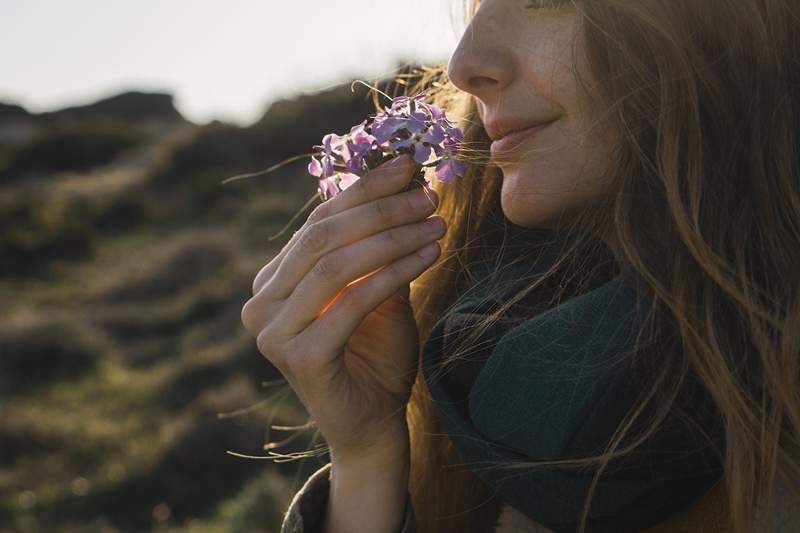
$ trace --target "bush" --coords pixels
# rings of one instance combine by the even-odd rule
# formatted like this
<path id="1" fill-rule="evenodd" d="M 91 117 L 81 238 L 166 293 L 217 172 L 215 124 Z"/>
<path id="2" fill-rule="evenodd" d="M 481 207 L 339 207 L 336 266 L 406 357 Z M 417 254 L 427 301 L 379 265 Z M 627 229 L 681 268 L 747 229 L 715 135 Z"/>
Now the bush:
<path id="1" fill-rule="evenodd" d="M 169 432 L 174 436 L 160 448 L 160 459 L 151 466 L 137 471 L 117 485 L 81 498 L 70 497 L 53 508 L 49 520 L 59 522 L 68 516 L 72 519 L 93 520 L 103 515 L 115 526 L 127 531 L 142 531 L 154 528 L 152 510 L 158 505 L 169 510 L 171 525 L 185 523 L 196 517 L 208 517 L 214 512 L 216 504 L 235 495 L 267 466 L 267 462 L 242 459 L 226 454 L 226 450 L 250 454 L 264 454 L 259 450 L 263 436 L 263 425 L 255 416 L 221 419 L 216 415 L 252 405 L 258 401 L 257 392 L 249 380 L 240 379 L 227 382 L 223 387 L 206 392 L 186 407 Z"/>
<path id="2" fill-rule="evenodd" d="M 200 231 L 177 236 L 170 241 L 161 244 L 156 247 L 140 250 L 136 261 L 128 262 L 121 268 L 114 271 L 112 278 L 104 282 L 90 297 L 92 301 L 109 303 L 150 301 L 161 298 L 174 298 L 177 293 L 196 284 L 200 281 L 213 275 L 234 260 L 236 251 L 233 244 L 223 235 Z"/>
<path id="3" fill-rule="evenodd" d="M 29 323 L 13 326 L 5 325 L 0 331 L 0 353 L 4 354 L 0 360 L 0 394 L 22 392 L 56 380 L 76 378 L 93 368 L 101 354 L 97 342 L 91 339 L 88 331 L 80 328 L 75 324 L 58 318 L 38 317 Z"/>
<path id="4" fill-rule="evenodd" d="M 9 158 L 4 169 L 0 170 L 0 180 L 7 183 L 17 181 L 32 176 L 37 176 L 59 171 L 69 170 L 84 171 L 110 162 L 121 152 L 142 142 L 147 137 L 143 129 L 124 122 L 112 121 L 95 122 L 56 127 L 22 147 Z"/>
<path id="5" fill-rule="evenodd" d="M 38 194 L 17 194 L 0 197 L 0 227 L 4 228 L 0 236 L 0 275 L 25 277 L 43 273 L 46 269 L 46 264 L 54 259 L 79 259 L 87 257 L 92 253 L 97 233 L 92 221 L 94 211 L 87 199 L 77 196 L 50 197 Z"/>

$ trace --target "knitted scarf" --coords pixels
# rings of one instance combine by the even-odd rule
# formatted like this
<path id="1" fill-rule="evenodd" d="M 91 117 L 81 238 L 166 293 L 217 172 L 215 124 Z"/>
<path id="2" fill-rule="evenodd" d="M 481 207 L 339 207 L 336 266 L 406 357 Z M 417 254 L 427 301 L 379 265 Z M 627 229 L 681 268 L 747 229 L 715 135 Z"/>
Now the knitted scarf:
<path id="1" fill-rule="evenodd" d="M 549 229 L 529 232 L 531 249 L 540 250 L 535 259 L 499 265 L 494 258 L 474 268 L 474 281 L 432 328 L 423 346 L 423 374 L 439 410 L 444 428 L 470 468 L 509 505 L 557 533 L 576 531 L 596 467 L 494 468 L 506 464 L 600 454 L 641 390 L 631 366 L 635 336 L 641 326 L 649 299 L 626 282 L 622 275 L 610 275 L 593 281 L 590 289 L 546 309 L 537 308 L 529 297 L 518 302 L 468 350 L 467 358 L 442 372 L 437 365 L 476 321 L 548 268 L 564 245 Z M 702 430 L 714 436 L 715 447 L 701 437 L 698 428 L 679 418 L 670 418 L 659 431 L 628 456 L 611 461 L 603 473 L 594 492 L 588 518 L 587 533 L 630 533 L 655 525 L 683 509 L 705 493 L 723 475 L 719 447 L 723 437 L 721 422 L 699 382 L 689 382 L 684 397 Z M 654 351 L 637 357 L 659 357 Z"/>

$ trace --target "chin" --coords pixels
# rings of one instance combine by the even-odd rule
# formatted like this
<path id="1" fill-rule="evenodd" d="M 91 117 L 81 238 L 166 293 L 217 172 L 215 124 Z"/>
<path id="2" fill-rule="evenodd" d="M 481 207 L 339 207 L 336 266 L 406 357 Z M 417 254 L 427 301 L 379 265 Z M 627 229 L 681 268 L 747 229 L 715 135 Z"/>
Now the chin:
<path id="1" fill-rule="evenodd" d="M 503 190 L 501 197 L 501 208 L 506 219 L 517 226 L 528 228 L 544 228 L 551 229 L 555 228 L 559 220 L 564 214 L 559 204 L 545 203 L 546 195 L 527 192 L 523 194 L 510 190 Z"/>
<path id="2" fill-rule="evenodd" d="M 529 228 L 536 227 L 549 227 L 547 220 L 549 218 L 534 205 L 525 206 L 518 203 L 515 204 L 512 198 L 504 193 L 501 197 L 501 207 L 506 219 L 517 226 Z"/>

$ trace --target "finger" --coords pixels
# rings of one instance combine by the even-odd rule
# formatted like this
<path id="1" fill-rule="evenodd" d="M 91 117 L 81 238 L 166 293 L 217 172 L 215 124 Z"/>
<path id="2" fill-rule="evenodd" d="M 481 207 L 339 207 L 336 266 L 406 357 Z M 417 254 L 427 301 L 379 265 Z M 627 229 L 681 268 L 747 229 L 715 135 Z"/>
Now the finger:
<path id="1" fill-rule="evenodd" d="M 334 197 L 320 204 L 327 206 L 318 217 L 309 217 L 311 223 L 315 222 L 373 200 L 399 192 L 408 184 L 414 175 L 414 171 L 417 165 L 412 156 L 408 154 L 403 154 L 384 163 L 368 172 L 346 189 L 340 192 Z"/>
<path id="2" fill-rule="evenodd" d="M 428 189 L 419 189 L 376 199 L 370 202 L 361 204 L 316 223 L 305 229 L 303 234 L 289 251 L 265 286 L 270 299 L 284 299 L 289 297 L 300 282 L 312 269 L 322 268 L 319 264 L 325 257 L 339 248 L 369 237 L 374 234 L 387 229 L 416 222 L 431 214 L 437 208 L 437 198 L 435 193 Z M 333 281 L 341 282 L 336 291 L 355 278 L 344 279 L 338 278 Z M 358 261 L 360 257 L 355 255 L 354 260 Z M 385 260 L 374 268 L 386 263 Z"/>
<path id="3" fill-rule="evenodd" d="M 300 229 L 296 230 L 290 239 L 280 252 L 274 256 L 268 263 L 261 268 L 255 277 L 252 286 L 252 292 L 253 296 L 257 295 L 262 289 L 265 284 L 272 276 L 277 269 L 284 257 L 302 234 L 301 230 L 305 227 L 305 223 Z"/>
<path id="4" fill-rule="evenodd" d="M 245 328 L 251 336 L 257 336 L 261 330 L 277 316 L 283 304 L 283 300 L 276 300 L 252 297 L 245 302 L 240 313 L 241 321 Z"/>
<path id="5" fill-rule="evenodd" d="M 360 204 L 382 197 L 397 193 L 405 187 L 413 176 L 416 163 L 411 155 L 404 154 L 386 162 L 367 173 L 349 187 L 332 198 L 318 205 L 310 215 L 302 227 L 294 233 L 291 239 L 273 259 L 258 272 L 253 284 L 253 295 L 257 294 L 279 266 L 285 256 L 294 245 L 304 229 L 310 225 L 337 214 Z"/>
<path id="6" fill-rule="evenodd" d="M 446 229 L 443 218 L 435 216 L 418 223 L 406 225 L 389 229 L 336 250 L 324 256 L 298 284 L 288 299 L 284 303 L 276 318 L 281 324 L 282 331 L 290 336 L 294 336 L 302 331 L 322 313 L 324 308 L 352 281 L 369 275 L 390 262 L 410 254 L 443 235 Z"/>
<path id="7" fill-rule="evenodd" d="M 346 288 L 336 300 L 294 340 L 300 345 L 319 345 L 322 338 L 326 346 L 314 353 L 336 354 L 338 349 L 345 344 L 366 316 L 403 286 L 417 277 L 430 267 L 440 255 L 441 250 L 438 242 L 434 241 L 425 248 L 413 252 L 396 260 L 374 273 L 359 280 Z M 422 255 L 426 248 L 433 255 Z M 323 365 L 329 361 L 318 361 Z"/>

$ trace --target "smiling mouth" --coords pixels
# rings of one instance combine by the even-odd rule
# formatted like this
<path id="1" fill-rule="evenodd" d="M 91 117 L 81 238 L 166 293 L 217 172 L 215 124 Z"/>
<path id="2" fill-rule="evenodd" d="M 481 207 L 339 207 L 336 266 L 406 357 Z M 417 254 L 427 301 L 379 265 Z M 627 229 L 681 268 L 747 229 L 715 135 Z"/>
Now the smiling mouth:
<path id="1" fill-rule="evenodd" d="M 512 132 L 493 142 L 490 149 L 493 155 L 499 155 L 511 152 L 521 144 L 539 135 L 540 132 L 555 122 L 555 120 L 528 128 Z"/>

